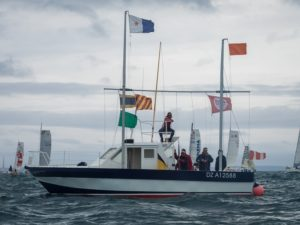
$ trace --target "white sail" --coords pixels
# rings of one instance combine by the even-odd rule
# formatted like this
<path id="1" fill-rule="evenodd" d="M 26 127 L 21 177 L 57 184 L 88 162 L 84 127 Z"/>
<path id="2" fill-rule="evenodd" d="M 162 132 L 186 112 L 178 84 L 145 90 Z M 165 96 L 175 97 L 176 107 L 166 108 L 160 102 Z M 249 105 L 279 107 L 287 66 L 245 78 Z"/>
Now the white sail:
<path id="1" fill-rule="evenodd" d="M 294 162 L 294 168 L 300 168 L 300 129 L 299 132 L 297 144 L 295 155 Z"/>
<path id="2" fill-rule="evenodd" d="M 242 162 L 242 168 L 249 169 L 253 169 L 253 170 L 255 169 L 255 165 L 252 159 L 251 161 L 249 158 L 249 146 L 245 146 L 243 157 Z"/>
<path id="3" fill-rule="evenodd" d="M 193 129 L 193 126 L 191 130 L 190 141 L 190 155 L 192 159 L 192 162 L 196 162 L 196 159 L 199 154 L 200 154 L 201 144 L 200 132 L 199 129 Z"/>
<path id="4" fill-rule="evenodd" d="M 239 135 L 238 131 L 230 130 L 229 137 L 228 147 L 227 154 L 227 167 L 233 167 L 235 165 L 238 154 L 239 146 Z"/>
<path id="5" fill-rule="evenodd" d="M 40 152 L 39 165 L 41 166 L 45 166 L 49 165 L 51 153 L 51 135 L 50 130 L 41 130 L 40 145 Z"/>
<path id="6" fill-rule="evenodd" d="M 16 154 L 15 159 L 14 168 L 13 166 L 14 171 L 13 172 L 17 174 L 21 169 L 23 164 L 24 152 L 24 142 L 18 142 Z"/>

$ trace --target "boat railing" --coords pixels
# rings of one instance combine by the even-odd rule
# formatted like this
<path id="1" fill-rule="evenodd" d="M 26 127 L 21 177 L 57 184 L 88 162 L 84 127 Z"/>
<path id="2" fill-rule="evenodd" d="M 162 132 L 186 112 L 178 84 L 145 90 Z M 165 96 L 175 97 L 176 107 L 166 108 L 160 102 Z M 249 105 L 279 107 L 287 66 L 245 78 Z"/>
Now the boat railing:
<path id="1" fill-rule="evenodd" d="M 162 134 L 164 142 L 168 142 L 167 141 L 172 133 L 168 131 L 160 132 L 159 131 L 160 127 L 161 129 L 161 123 L 162 125 L 163 121 L 154 121 L 154 125 L 156 125 L 155 127 L 157 127 L 152 133 L 152 131 L 153 121 L 145 121 L 139 120 L 142 142 L 145 135 L 146 136 L 148 137 L 152 135 L 153 132 L 154 138 L 156 140 L 160 140 L 159 133 L 163 133 Z M 160 125 L 157 125 L 158 123 Z"/>
<path id="2" fill-rule="evenodd" d="M 50 157 L 48 153 L 47 152 L 35 151 L 29 151 L 28 164 L 26 165 L 31 166 L 40 165 L 41 160 L 42 161 L 46 164 L 44 165 L 49 165 L 50 161 Z"/>
<path id="3" fill-rule="evenodd" d="M 99 161 L 96 166 L 100 165 L 100 160 L 101 153 L 97 152 L 83 152 L 85 153 L 74 151 L 52 151 L 51 153 L 51 157 L 46 153 L 45 152 L 35 151 L 29 151 L 27 165 L 30 166 L 85 166 L 83 165 L 90 166 L 95 166 L 95 159 L 97 162 Z M 48 163 L 46 164 L 48 165 L 41 165 L 40 163 L 41 159 Z"/>

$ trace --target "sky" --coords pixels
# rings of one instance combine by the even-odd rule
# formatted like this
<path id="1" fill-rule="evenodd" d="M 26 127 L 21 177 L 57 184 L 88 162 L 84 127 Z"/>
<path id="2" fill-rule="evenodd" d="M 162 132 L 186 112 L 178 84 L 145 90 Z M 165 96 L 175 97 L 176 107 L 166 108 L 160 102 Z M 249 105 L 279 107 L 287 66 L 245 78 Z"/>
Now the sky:
<path id="1" fill-rule="evenodd" d="M 292 166 L 300 125 L 300 71 L 299 67 L 300 51 L 300 2 L 296 0 L 259 0 L 255 1 L 237 0 L 153 0 L 149 1 L 127 0 L 106 1 L 102 0 L 60 0 L 54 1 L 46 0 L 34 1 L 0 0 L 0 155 L 6 167 L 13 162 L 18 140 L 24 142 L 26 156 L 39 149 L 39 135 L 41 123 L 44 129 L 51 130 L 52 138 L 52 151 L 68 152 L 79 157 L 96 156 L 111 146 L 116 146 L 120 144 L 121 129 L 117 127 L 119 108 L 118 92 L 105 90 L 103 88 L 120 88 L 122 84 L 122 73 L 124 26 L 124 11 L 128 10 L 131 15 L 154 21 L 156 32 L 145 34 L 126 34 L 127 66 L 126 87 L 137 89 L 155 89 L 158 64 L 159 43 L 162 43 L 158 88 L 162 90 L 174 90 L 203 91 L 219 89 L 221 39 L 227 38 L 224 57 L 225 88 L 232 90 L 250 91 L 250 94 L 238 93 L 231 95 L 233 106 L 232 113 L 225 111 L 224 126 L 224 149 L 227 149 L 228 128 L 240 130 L 240 158 L 244 145 L 249 144 L 251 149 L 267 153 L 267 160 L 257 161 L 256 165 L 269 165 Z M 201 131 L 202 147 L 207 146 L 212 156 L 216 158 L 218 147 L 218 114 L 211 114 L 207 94 L 172 94 L 158 94 L 157 103 L 156 120 L 161 120 L 168 111 L 173 111 L 175 136 L 180 136 L 180 147 L 188 148 L 191 123 Z M 228 56 L 227 43 L 247 43 L 247 56 Z M 153 111 L 138 111 L 137 115 L 141 121 L 152 120 Z M 141 131 L 146 133 L 151 129 L 143 124 L 134 130 L 135 140 L 141 139 Z M 143 92 L 146 96 L 154 97 L 153 93 Z M 161 127 L 159 121 L 155 126 L 157 130 Z M 131 136 L 129 130 L 125 136 Z M 149 135 L 142 139 L 149 140 Z"/>

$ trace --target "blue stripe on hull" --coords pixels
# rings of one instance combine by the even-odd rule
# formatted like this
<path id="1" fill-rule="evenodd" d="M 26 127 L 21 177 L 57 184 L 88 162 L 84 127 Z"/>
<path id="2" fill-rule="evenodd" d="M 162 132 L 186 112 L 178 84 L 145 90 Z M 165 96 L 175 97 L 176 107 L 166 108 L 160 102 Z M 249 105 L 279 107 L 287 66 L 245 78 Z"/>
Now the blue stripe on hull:
<path id="1" fill-rule="evenodd" d="M 120 169 L 93 168 L 85 168 L 81 167 L 75 168 L 43 167 L 25 167 L 30 171 L 33 176 L 38 177 L 61 177 L 84 178 L 99 178 L 122 179 L 131 179 L 154 180 L 160 180 L 193 181 L 235 182 L 254 182 L 254 172 L 227 172 L 205 171 L 185 171 L 163 170 Z"/>

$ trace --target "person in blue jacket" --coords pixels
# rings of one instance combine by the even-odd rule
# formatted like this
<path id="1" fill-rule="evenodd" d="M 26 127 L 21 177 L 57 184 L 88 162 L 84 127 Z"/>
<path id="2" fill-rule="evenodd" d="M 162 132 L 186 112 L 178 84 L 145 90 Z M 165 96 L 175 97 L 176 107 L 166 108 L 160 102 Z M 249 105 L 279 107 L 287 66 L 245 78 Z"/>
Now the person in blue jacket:
<path id="1" fill-rule="evenodd" d="M 209 152 L 208 151 L 207 147 L 204 147 L 202 153 L 197 157 L 196 161 L 198 165 L 200 171 L 210 171 L 210 163 L 213 162 L 213 159 L 211 155 L 207 153 Z"/>

